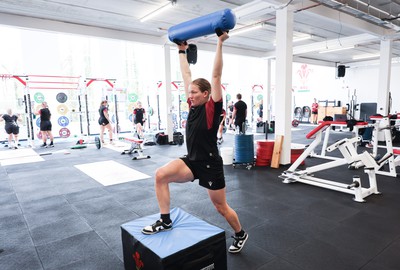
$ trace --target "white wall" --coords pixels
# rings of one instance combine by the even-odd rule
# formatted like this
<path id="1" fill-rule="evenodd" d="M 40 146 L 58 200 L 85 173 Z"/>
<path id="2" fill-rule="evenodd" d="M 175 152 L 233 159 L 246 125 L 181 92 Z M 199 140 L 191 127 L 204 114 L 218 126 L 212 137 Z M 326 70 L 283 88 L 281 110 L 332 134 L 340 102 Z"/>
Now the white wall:
<path id="1" fill-rule="evenodd" d="M 357 89 L 357 102 L 360 103 L 372 102 L 376 102 L 378 95 L 385 90 L 378 89 L 379 73 L 379 66 L 374 65 L 372 66 L 365 66 L 353 67 L 346 69 L 346 77 L 345 75 L 346 85 L 351 89 Z M 400 112 L 400 64 L 394 62 L 391 69 L 391 77 L 390 90 L 392 98 L 392 102 L 391 113 Z"/>

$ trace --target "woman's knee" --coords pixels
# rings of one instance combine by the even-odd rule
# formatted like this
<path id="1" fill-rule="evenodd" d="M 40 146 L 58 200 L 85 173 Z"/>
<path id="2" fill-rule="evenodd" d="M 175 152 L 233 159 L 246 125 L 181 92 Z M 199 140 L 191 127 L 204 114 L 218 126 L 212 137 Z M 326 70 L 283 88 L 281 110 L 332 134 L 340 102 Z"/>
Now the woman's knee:
<path id="1" fill-rule="evenodd" d="M 166 170 L 162 167 L 157 169 L 155 175 L 155 179 L 156 183 L 163 183 L 165 182 L 167 177 Z"/>

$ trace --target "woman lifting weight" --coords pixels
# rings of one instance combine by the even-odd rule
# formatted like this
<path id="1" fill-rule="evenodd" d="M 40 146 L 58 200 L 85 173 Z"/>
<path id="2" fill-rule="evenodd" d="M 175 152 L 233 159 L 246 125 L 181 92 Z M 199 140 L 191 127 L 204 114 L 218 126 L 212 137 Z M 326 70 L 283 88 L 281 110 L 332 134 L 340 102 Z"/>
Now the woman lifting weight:
<path id="1" fill-rule="evenodd" d="M 133 110 L 133 117 L 134 117 L 133 121 L 136 127 L 136 129 L 137 135 L 139 139 L 143 138 L 143 129 L 144 123 L 146 120 L 146 114 L 145 110 L 142 106 L 142 104 L 139 100 L 137 103 L 137 107 Z"/>
<path id="2" fill-rule="evenodd" d="M 222 33 L 218 38 L 218 40 L 212 73 L 211 85 L 207 80 L 200 78 L 192 81 L 190 68 L 185 53 L 188 46 L 186 43 L 178 45 L 181 72 L 183 77 L 185 92 L 190 108 L 186 126 L 187 146 L 188 153 L 187 156 L 171 161 L 156 171 L 155 186 L 156 194 L 160 210 L 160 219 L 153 224 L 143 228 L 141 233 L 148 234 L 153 234 L 163 231 L 171 230 L 173 225 L 170 215 L 170 198 L 169 183 L 183 183 L 193 181 L 199 178 L 199 184 L 207 189 L 210 198 L 216 209 L 227 221 L 235 232 L 233 244 L 229 248 L 229 252 L 234 253 L 240 252 L 248 238 L 248 234 L 242 229 L 239 219 L 235 211 L 227 204 L 226 197 L 225 180 L 222 159 L 218 152 L 217 141 L 217 133 L 220 123 L 219 119 L 222 111 L 222 95 L 221 80 L 223 64 L 222 51 L 223 42 L 229 37 L 226 33 Z"/>
<path id="3" fill-rule="evenodd" d="M 19 127 L 17 123 L 17 121 L 22 121 L 22 119 L 17 115 L 12 113 L 12 111 L 9 107 L 6 114 L 0 115 L 0 121 L 5 121 L 5 130 L 8 135 L 8 148 L 11 149 L 17 149 L 18 147 L 18 141 Z M 13 143 L 13 138 L 14 140 L 14 146 Z"/>
<path id="4" fill-rule="evenodd" d="M 109 133 L 109 137 L 110 143 L 113 143 L 112 135 L 112 131 L 111 122 L 108 111 L 108 102 L 107 100 L 103 100 L 100 105 L 99 112 L 100 118 L 99 116 L 98 122 L 100 126 L 100 139 L 103 144 L 104 142 L 104 132 L 106 127 Z"/>
<path id="5" fill-rule="evenodd" d="M 42 143 L 41 147 L 54 147 L 54 138 L 52 132 L 51 113 L 48 107 L 48 106 L 47 102 L 42 102 L 41 106 L 43 107 L 40 110 L 34 114 L 36 115 L 40 115 L 40 129 L 42 137 L 43 145 Z M 50 142 L 49 146 L 48 144 L 47 146 L 47 139 L 49 136 Z"/>

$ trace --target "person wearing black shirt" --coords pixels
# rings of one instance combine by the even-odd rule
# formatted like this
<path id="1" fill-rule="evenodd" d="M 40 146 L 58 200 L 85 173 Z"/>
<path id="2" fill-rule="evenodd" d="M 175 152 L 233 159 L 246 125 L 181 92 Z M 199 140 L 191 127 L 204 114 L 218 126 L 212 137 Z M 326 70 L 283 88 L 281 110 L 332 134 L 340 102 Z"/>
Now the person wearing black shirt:
<path id="1" fill-rule="evenodd" d="M 113 134 L 112 129 L 111 122 L 108 111 L 108 102 L 107 100 L 103 100 L 101 103 L 98 112 L 99 110 L 99 117 L 98 122 L 100 126 L 100 139 L 103 144 L 104 142 L 104 132 L 107 127 L 107 129 L 109 134 L 109 138 L 111 145 L 113 142 Z"/>
<path id="2" fill-rule="evenodd" d="M 232 253 L 240 252 L 248 238 L 248 234 L 243 230 L 236 212 L 229 206 L 226 200 L 226 192 L 222 158 L 219 154 L 217 144 L 217 133 L 220 122 L 220 117 L 222 110 L 222 95 L 221 80 L 223 64 L 222 52 L 223 42 L 230 37 L 224 32 L 218 39 L 212 74 L 211 84 L 206 79 L 200 78 L 192 81 L 190 68 L 185 53 L 188 46 L 186 43 L 178 45 L 181 71 L 183 78 L 186 97 L 188 97 L 189 111 L 186 127 L 186 143 L 188 154 L 184 157 L 171 161 L 156 171 L 155 187 L 160 213 L 160 219 L 153 224 L 143 228 L 141 232 L 148 235 L 172 229 L 173 223 L 170 217 L 170 196 L 169 183 L 184 183 L 199 179 L 199 185 L 207 189 L 211 201 L 216 209 L 226 220 L 235 232 L 234 240 L 228 251 Z"/>
<path id="3" fill-rule="evenodd" d="M 244 101 L 240 100 L 242 99 L 242 95 L 240 93 L 236 96 L 238 101 L 235 103 L 232 117 L 234 120 L 234 125 L 239 128 L 239 133 L 244 133 L 245 129 L 245 123 L 247 115 L 247 105 Z"/>
<path id="4" fill-rule="evenodd" d="M 19 127 L 17 123 L 17 121 L 22 121 L 22 120 L 18 115 L 14 114 L 13 114 L 11 109 L 7 109 L 7 113 L 2 115 L 0 115 L 0 121 L 5 121 L 5 130 L 8 135 L 8 145 L 9 149 L 17 149 L 18 147 L 18 141 Z M 14 146 L 13 143 L 13 138 L 14 140 Z"/>
<path id="5" fill-rule="evenodd" d="M 227 123 L 228 125 L 230 130 L 234 128 L 232 128 L 233 121 L 232 117 L 234 108 L 234 101 L 231 101 L 230 104 L 229 103 L 227 110 L 228 108 L 228 123 Z"/>
<path id="6" fill-rule="evenodd" d="M 42 137 L 43 145 L 42 143 L 41 147 L 54 147 L 54 143 L 53 142 L 54 138 L 51 131 L 52 129 L 51 117 L 51 113 L 48 107 L 48 106 L 47 102 L 42 102 L 41 106 L 43 107 L 36 113 L 34 114 L 39 115 L 40 115 L 40 129 Z M 50 145 L 47 145 L 47 137 L 49 137 L 50 141 Z"/>
<path id="7" fill-rule="evenodd" d="M 137 102 L 137 107 L 134 109 L 133 114 L 134 118 L 133 116 L 134 123 L 136 127 L 137 136 L 140 138 L 143 138 L 143 128 L 145 120 L 145 113 L 146 113 L 144 108 L 142 108 L 142 105 L 140 101 Z"/>

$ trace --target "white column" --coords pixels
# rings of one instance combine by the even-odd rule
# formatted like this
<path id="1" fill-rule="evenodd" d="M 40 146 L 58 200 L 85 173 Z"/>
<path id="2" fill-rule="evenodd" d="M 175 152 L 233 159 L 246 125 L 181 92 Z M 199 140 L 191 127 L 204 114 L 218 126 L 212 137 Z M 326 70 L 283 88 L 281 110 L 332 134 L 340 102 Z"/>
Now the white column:
<path id="1" fill-rule="evenodd" d="M 271 120 L 271 110 L 270 112 L 271 104 L 271 76 L 272 78 L 271 71 L 271 59 L 268 59 L 267 62 L 267 77 L 266 84 L 264 88 L 264 92 L 263 94 L 264 98 L 263 103 L 263 122 L 268 121 L 269 124 Z"/>
<path id="2" fill-rule="evenodd" d="M 170 51 L 171 47 L 169 44 L 165 44 L 167 45 L 164 45 L 165 67 L 165 80 L 166 100 L 166 104 L 164 113 L 167 115 L 166 131 L 166 135 L 168 135 L 168 138 L 169 142 L 173 141 L 173 132 L 172 111 L 172 102 L 171 81 L 171 56 Z"/>
<path id="3" fill-rule="evenodd" d="M 292 76 L 293 46 L 292 42 L 293 34 L 293 12 L 286 7 L 286 8 L 278 10 L 276 13 L 277 18 L 276 29 L 276 76 L 275 103 L 275 135 L 284 135 L 283 145 L 280 158 L 280 164 L 290 164 L 291 146 L 291 132 L 292 112 L 291 108 L 292 100 Z"/>
<path id="4" fill-rule="evenodd" d="M 391 66 L 392 50 L 392 46 L 393 40 L 382 40 L 380 47 L 380 61 L 379 72 L 378 91 L 379 95 L 378 96 L 378 104 L 377 113 L 384 115 L 386 115 L 391 112 L 389 112 L 389 100 L 390 84 Z"/>

